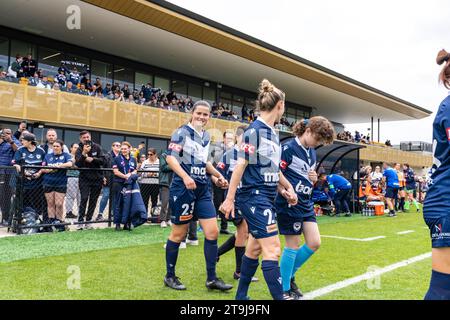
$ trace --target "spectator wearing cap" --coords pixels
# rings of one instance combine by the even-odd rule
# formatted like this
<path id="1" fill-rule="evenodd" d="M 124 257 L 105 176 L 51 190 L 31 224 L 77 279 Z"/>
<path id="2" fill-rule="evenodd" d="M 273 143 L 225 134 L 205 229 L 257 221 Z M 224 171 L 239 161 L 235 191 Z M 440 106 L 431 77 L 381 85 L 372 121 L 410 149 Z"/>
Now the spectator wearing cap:
<path id="1" fill-rule="evenodd" d="M 2 221 L 0 223 L 5 224 L 9 221 L 9 217 L 11 200 L 13 190 L 10 183 L 10 179 L 14 172 L 8 169 L 0 169 L 0 209 L 2 213 Z M 19 141 L 12 135 L 12 130 L 8 128 L 2 128 L 0 136 L 0 167 L 5 166 L 11 166 L 11 163 L 17 150 L 21 145 Z"/>
<path id="2" fill-rule="evenodd" d="M 47 216 L 46 203 L 42 186 L 42 176 L 43 172 L 41 168 L 29 167 L 24 166 L 41 166 L 45 158 L 46 152 L 37 145 L 35 134 L 29 133 L 23 133 L 21 139 L 22 146 L 16 150 L 12 163 L 16 168 L 17 172 L 21 175 L 21 188 L 17 188 L 18 196 L 23 192 L 23 208 L 27 207 L 31 207 L 39 214 L 43 216 L 44 222 L 48 222 Z"/>
<path id="3" fill-rule="evenodd" d="M 32 55 L 30 52 L 25 59 L 24 58 L 21 65 L 25 77 L 33 77 L 36 71 L 37 67 L 36 61 L 33 58 L 32 60 Z"/>

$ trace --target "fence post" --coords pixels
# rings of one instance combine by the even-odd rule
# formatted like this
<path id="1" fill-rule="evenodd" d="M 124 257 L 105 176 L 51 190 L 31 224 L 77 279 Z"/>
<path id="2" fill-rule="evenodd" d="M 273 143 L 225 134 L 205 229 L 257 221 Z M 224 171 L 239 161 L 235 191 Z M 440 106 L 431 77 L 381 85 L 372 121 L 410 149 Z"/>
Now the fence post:
<path id="1" fill-rule="evenodd" d="M 115 201 L 113 193 L 113 181 L 114 175 L 112 171 L 110 171 L 109 174 L 109 180 L 110 190 L 109 197 L 108 216 L 108 227 L 111 227 L 112 223 L 111 224 L 112 214 L 112 209 Z"/>

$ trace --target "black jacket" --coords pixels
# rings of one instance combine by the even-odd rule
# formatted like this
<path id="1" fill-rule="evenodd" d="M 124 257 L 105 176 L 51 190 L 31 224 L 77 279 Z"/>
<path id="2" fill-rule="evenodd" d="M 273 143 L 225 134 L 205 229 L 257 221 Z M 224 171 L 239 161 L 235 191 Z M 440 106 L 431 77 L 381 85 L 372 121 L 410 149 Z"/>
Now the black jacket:
<path id="1" fill-rule="evenodd" d="M 159 185 L 169 187 L 171 183 L 173 175 L 173 171 L 172 171 L 167 163 L 166 158 L 167 154 L 163 153 L 159 158 L 160 167 L 159 178 Z"/>
<path id="2" fill-rule="evenodd" d="M 92 143 L 92 147 L 89 153 L 88 152 L 88 157 L 92 157 L 94 160 L 90 163 L 85 161 L 86 157 L 83 156 L 82 152 L 83 148 L 83 144 L 81 142 L 75 156 L 75 165 L 79 168 L 85 168 L 98 169 L 102 168 L 105 164 L 105 157 L 100 146 L 96 143 Z M 80 170 L 80 174 L 79 179 L 82 180 L 89 180 L 89 182 L 102 183 L 104 175 L 102 171 L 98 170 Z"/>

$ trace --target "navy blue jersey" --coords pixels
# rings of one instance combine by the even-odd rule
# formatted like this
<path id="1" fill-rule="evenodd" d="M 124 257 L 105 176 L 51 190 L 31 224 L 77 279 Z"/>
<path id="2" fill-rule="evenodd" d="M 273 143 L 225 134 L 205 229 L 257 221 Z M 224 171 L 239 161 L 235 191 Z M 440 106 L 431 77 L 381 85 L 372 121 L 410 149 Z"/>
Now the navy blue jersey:
<path id="1" fill-rule="evenodd" d="M 13 159 L 12 164 L 16 164 L 22 166 L 26 165 L 35 166 L 42 166 L 46 155 L 46 153 L 41 147 L 36 147 L 34 151 L 30 152 L 26 147 L 22 146 L 16 152 Z M 25 189 L 31 189 L 40 186 L 42 182 L 42 178 L 35 179 L 33 175 L 37 173 L 41 168 L 25 168 L 24 171 L 24 176 L 25 178 L 23 182 Z"/>
<path id="2" fill-rule="evenodd" d="M 400 187 L 399 182 L 398 175 L 396 170 L 390 167 L 384 170 L 383 175 L 385 178 L 386 176 L 386 186 L 390 188 L 398 188 Z"/>
<path id="3" fill-rule="evenodd" d="M 315 170 L 316 162 L 316 151 L 312 148 L 306 148 L 302 146 L 298 138 L 296 138 L 291 140 L 283 146 L 282 150 L 280 166 L 282 172 L 286 178 L 293 186 L 297 194 L 298 202 L 295 207 L 300 210 L 291 211 L 293 212 L 302 213 L 304 214 L 313 212 L 313 202 L 310 200 L 313 187 L 313 183 L 308 179 L 308 174 L 311 170 Z M 276 207 L 288 207 L 288 202 L 284 197 L 278 194 L 276 198 Z M 285 212 L 284 210 L 277 211 L 281 214 Z"/>
<path id="4" fill-rule="evenodd" d="M 237 163 L 239 150 L 237 147 L 233 147 L 235 148 L 229 150 L 223 154 L 221 161 L 217 164 L 216 168 L 223 176 L 229 183 Z M 242 184 L 241 181 L 237 188 L 235 197 L 237 197 Z M 226 196 L 228 189 L 225 193 L 225 197 Z"/>
<path id="5" fill-rule="evenodd" d="M 131 156 L 128 160 L 121 154 L 119 155 L 113 159 L 112 168 L 114 169 L 118 169 L 121 173 L 125 175 L 129 173 L 131 173 L 137 169 L 137 163 L 135 158 Z M 113 181 L 116 182 L 125 182 L 125 179 L 119 177 L 115 175 Z"/>
<path id="6" fill-rule="evenodd" d="M 433 164 L 430 173 L 430 179 L 428 184 L 429 188 L 425 198 L 423 211 L 425 216 L 430 217 L 435 217 L 450 216 L 450 202 L 448 198 L 448 190 L 450 190 L 450 95 L 442 101 L 440 105 L 433 123 Z"/>
<path id="7" fill-rule="evenodd" d="M 172 135 L 168 150 L 168 155 L 176 157 L 184 171 L 194 180 L 196 184 L 207 186 L 208 182 L 206 171 L 206 165 L 209 157 L 210 137 L 206 131 L 199 132 L 194 129 L 190 123 L 180 128 Z M 176 174 L 174 176 L 174 182 L 183 183 L 182 179 Z"/>
<path id="8" fill-rule="evenodd" d="M 406 184 L 406 189 L 410 190 L 415 189 L 416 182 L 415 181 L 415 176 L 414 171 L 410 168 L 408 169 L 403 171 L 404 173 L 404 177 Z"/>
<path id="9" fill-rule="evenodd" d="M 341 176 L 336 174 L 331 174 L 326 177 L 329 187 L 331 193 L 334 193 L 340 190 L 350 190 L 352 187 L 351 183 L 348 180 Z"/>
<path id="10" fill-rule="evenodd" d="M 245 131 L 243 137 L 243 142 L 240 148 L 238 157 L 247 160 L 248 164 L 243 174 L 242 181 L 241 193 L 245 194 L 249 193 L 253 190 L 257 189 L 259 193 L 275 199 L 279 177 L 279 167 L 281 155 L 280 144 L 278 135 L 273 128 L 272 128 L 259 117 Z"/>
<path id="11" fill-rule="evenodd" d="M 44 174 L 43 179 L 43 186 L 62 187 L 66 187 L 67 183 L 67 171 L 65 170 L 57 169 L 57 170 Z M 72 156 L 65 152 L 57 156 L 52 153 L 46 155 L 43 164 L 44 166 L 48 166 L 50 167 L 60 165 L 72 161 Z"/>

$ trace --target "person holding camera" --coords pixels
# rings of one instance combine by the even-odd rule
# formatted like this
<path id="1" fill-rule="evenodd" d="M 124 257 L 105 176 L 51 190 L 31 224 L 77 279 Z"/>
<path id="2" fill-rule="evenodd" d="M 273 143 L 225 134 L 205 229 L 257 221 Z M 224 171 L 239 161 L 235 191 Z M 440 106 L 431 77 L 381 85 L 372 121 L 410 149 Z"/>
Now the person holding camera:
<path id="1" fill-rule="evenodd" d="M 44 173 L 42 169 L 37 167 L 35 168 L 23 168 L 23 166 L 41 166 L 45 158 L 46 152 L 37 145 L 35 134 L 29 133 L 24 133 L 21 138 L 22 146 L 16 150 L 13 161 L 12 162 L 18 173 L 22 173 L 23 180 L 21 181 L 22 185 L 22 189 L 18 188 L 18 192 L 23 191 L 23 208 L 30 207 L 34 209 L 38 214 L 42 214 L 44 223 L 48 221 L 47 217 L 46 202 L 44 195 L 42 184 L 42 174 Z"/>
<path id="2" fill-rule="evenodd" d="M 91 222 L 97 203 L 98 198 L 101 192 L 103 183 L 103 173 L 99 170 L 105 163 L 105 158 L 100 145 L 92 142 L 90 133 L 85 130 L 80 133 L 80 144 L 75 156 L 75 163 L 78 168 L 88 168 L 92 170 L 80 170 L 79 181 L 79 186 L 81 197 L 78 218 L 78 222 L 84 222 L 85 216 L 86 215 L 86 222 L 90 222 Z M 89 223 L 85 223 L 84 229 L 92 229 L 92 227 Z M 78 228 L 79 230 L 83 229 L 83 225 L 79 224 Z M 88 209 L 86 214 L 86 207 L 89 201 Z"/>
<path id="3" fill-rule="evenodd" d="M 0 210 L 2 214 L 2 220 L 0 220 L 0 224 L 4 225 L 8 224 L 11 205 L 11 199 L 13 192 L 13 190 L 10 184 L 10 180 L 13 174 L 14 174 L 14 170 L 5 168 L 0 170 Z M 0 167 L 4 166 L 5 167 L 10 166 L 16 151 L 21 145 L 19 141 L 12 135 L 12 130 L 8 128 L 3 128 L 5 129 L 0 130 Z"/>

